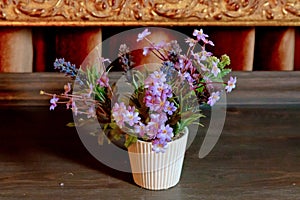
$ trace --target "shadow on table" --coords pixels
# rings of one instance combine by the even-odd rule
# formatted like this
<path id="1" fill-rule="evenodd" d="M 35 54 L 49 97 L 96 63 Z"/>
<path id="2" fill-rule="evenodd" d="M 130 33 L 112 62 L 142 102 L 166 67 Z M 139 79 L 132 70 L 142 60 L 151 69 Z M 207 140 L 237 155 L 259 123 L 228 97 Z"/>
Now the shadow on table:
<path id="1" fill-rule="evenodd" d="M 133 184 L 131 173 L 121 172 L 113 169 L 101 163 L 89 153 L 82 143 L 75 128 L 70 128 L 66 126 L 67 123 L 72 121 L 72 114 L 64 110 L 60 110 L 50 113 L 47 107 L 35 107 L 31 108 L 1 108 L 0 122 L 0 161 L 11 161 L 16 162 L 16 165 L 21 162 L 24 167 L 30 167 L 31 163 L 42 162 L 46 163 L 57 162 L 57 165 L 63 165 L 70 161 L 86 167 Z M 59 160 L 55 158 L 59 156 Z"/>

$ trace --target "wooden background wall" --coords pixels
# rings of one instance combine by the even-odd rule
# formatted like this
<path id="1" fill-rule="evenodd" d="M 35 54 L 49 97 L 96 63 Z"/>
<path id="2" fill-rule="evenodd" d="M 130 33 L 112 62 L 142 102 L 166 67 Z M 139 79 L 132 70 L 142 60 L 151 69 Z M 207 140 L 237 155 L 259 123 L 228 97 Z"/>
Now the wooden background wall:
<path id="1" fill-rule="evenodd" d="M 92 1 L 84 1 L 70 0 L 66 1 L 56 0 L 41 1 L 41 0 L 14 1 L 0 0 L 0 72 L 28 72 L 51 71 L 53 62 L 56 57 L 63 57 L 79 65 L 90 51 L 100 42 L 111 35 L 119 32 L 130 27 L 145 26 L 166 26 L 174 28 L 186 34 L 190 33 L 193 28 L 203 28 L 210 36 L 217 46 L 211 51 L 216 55 L 227 53 L 231 57 L 232 63 L 231 67 L 235 70 L 300 70 L 300 0 L 214 0 L 210 1 L 202 0 L 126 0 L 114 1 L 110 0 Z"/>

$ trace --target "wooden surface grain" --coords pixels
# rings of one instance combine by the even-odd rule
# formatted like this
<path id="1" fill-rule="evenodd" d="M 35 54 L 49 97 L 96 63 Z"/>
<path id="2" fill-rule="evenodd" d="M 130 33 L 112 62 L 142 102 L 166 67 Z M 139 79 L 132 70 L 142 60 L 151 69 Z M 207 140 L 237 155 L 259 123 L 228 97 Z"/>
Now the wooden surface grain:
<path id="1" fill-rule="evenodd" d="M 0 199 L 6 200 L 15 199 L 36 199 L 40 200 L 53 199 L 164 199 L 245 200 L 267 199 L 300 200 L 300 108 L 299 93 L 300 73 L 296 72 L 236 72 L 239 81 L 238 89 L 228 97 L 228 105 L 226 121 L 221 137 L 212 152 L 203 159 L 199 159 L 198 155 L 207 127 L 199 130 L 195 139 L 186 153 L 181 180 L 176 187 L 163 191 L 151 191 L 140 188 L 134 184 L 131 174 L 114 170 L 100 163 L 87 151 L 80 140 L 75 128 L 71 128 L 64 126 L 72 120 L 72 113 L 59 109 L 53 112 L 49 111 L 47 100 L 37 94 L 42 87 L 55 91 L 59 91 L 60 85 L 65 83 L 65 78 L 57 74 L 46 73 L 36 74 L 0 74 L 0 166 Z M 203 122 L 206 126 L 209 121 L 209 109 L 208 116 Z"/>

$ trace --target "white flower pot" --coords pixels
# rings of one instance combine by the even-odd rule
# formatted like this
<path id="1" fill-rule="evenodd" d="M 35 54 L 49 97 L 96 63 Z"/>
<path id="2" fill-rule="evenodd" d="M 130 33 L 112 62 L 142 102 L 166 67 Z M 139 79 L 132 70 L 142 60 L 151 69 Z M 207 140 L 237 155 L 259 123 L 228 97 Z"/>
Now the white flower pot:
<path id="1" fill-rule="evenodd" d="M 152 151 L 152 143 L 138 140 L 137 142 L 129 146 L 128 150 L 132 172 L 135 183 L 140 186 L 147 189 L 154 190 L 161 190 L 170 188 L 174 186 L 179 182 L 181 174 L 183 164 L 187 141 L 188 135 L 188 130 L 189 129 L 185 128 L 184 133 L 181 137 L 173 141 L 169 142 L 165 153 L 156 153 Z"/>

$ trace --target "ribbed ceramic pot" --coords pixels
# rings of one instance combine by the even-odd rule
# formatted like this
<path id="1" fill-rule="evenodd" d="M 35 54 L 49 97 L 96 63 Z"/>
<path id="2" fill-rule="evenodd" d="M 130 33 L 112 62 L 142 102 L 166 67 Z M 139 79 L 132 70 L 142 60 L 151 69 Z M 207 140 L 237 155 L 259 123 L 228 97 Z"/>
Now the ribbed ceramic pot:
<path id="1" fill-rule="evenodd" d="M 161 190 L 170 188 L 174 186 L 179 182 L 181 174 L 184 158 L 187 142 L 188 134 L 188 130 L 186 127 L 182 136 L 175 140 L 168 143 L 168 146 L 165 153 L 156 153 L 152 151 L 152 143 L 138 140 L 137 142 L 129 146 L 128 150 L 132 172 L 135 183 L 140 186 L 147 189 L 154 190 Z"/>

